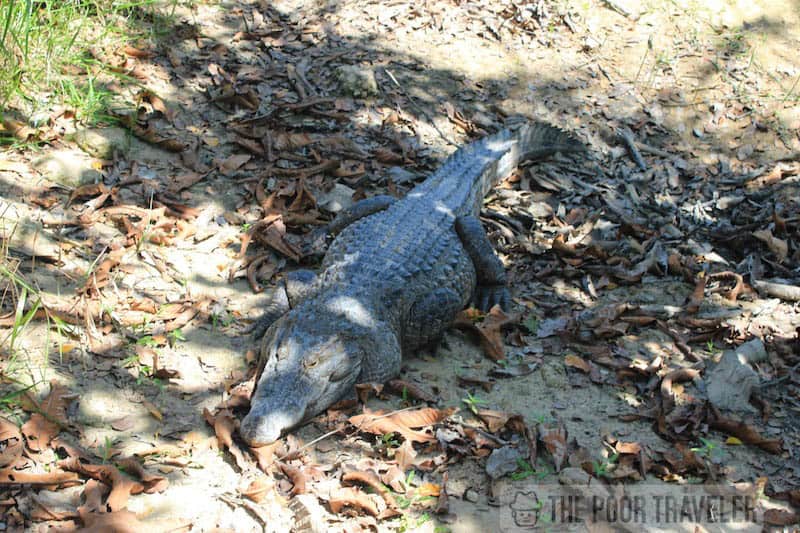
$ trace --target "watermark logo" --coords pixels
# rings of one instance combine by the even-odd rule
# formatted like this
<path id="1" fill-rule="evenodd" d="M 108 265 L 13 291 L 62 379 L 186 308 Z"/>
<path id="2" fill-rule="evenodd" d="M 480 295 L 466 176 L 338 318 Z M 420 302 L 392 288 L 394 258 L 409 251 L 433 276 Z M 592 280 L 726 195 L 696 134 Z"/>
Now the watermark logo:
<path id="1" fill-rule="evenodd" d="M 671 528 L 693 525 L 735 527 L 739 531 L 760 530 L 756 520 L 756 507 L 757 499 L 755 495 L 738 493 L 727 486 L 638 484 L 611 487 L 596 482 L 583 486 L 568 486 L 553 484 L 520 486 L 510 485 L 500 499 L 500 530 L 507 532 L 555 529 L 559 530 L 561 526 L 604 523 L 610 526 Z"/>

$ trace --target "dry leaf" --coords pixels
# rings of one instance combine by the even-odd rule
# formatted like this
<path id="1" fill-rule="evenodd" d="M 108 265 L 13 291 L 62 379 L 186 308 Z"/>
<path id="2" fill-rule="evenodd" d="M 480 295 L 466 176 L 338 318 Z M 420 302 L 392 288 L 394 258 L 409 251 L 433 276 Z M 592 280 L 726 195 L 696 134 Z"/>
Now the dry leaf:
<path id="1" fill-rule="evenodd" d="M 485 354 L 495 361 L 503 360 L 505 357 L 505 348 L 502 333 L 502 328 L 516 322 L 516 317 L 507 315 L 502 310 L 499 305 L 495 305 L 483 319 L 480 323 L 475 321 L 475 312 L 470 310 L 463 311 L 459 314 L 454 323 L 458 327 L 464 327 L 476 332 L 479 336 L 481 344 Z"/>
<path id="2" fill-rule="evenodd" d="M 579 356 L 572 354 L 568 354 L 565 358 L 564 362 L 566 366 L 578 369 L 585 373 L 591 373 L 591 365 L 589 361 L 587 361 Z"/>
<path id="3" fill-rule="evenodd" d="M 430 403 L 434 403 L 438 400 L 432 394 L 418 385 L 402 379 L 395 379 L 388 382 L 387 385 L 393 390 L 399 394 L 408 396 L 408 397 Z"/>
<path id="4" fill-rule="evenodd" d="M 560 471 L 567 458 L 567 429 L 561 424 L 555 427 L 549 427 L 539 424 L 537 428 L 540 440 L 544 443 L 545 447 L 553 458 L 556 471 Z"/>
<path id="5" fill-rule="evenodd" d="M 228 449 L 234 457 L 237 465 L 240 469 L 245 470 L 247 466 L 247 462 L 240 448 L 234 443 L 232 435 L 236 427 L 236 420 L 231 412 L 227 409 L 223 409 L 213 415 L 208 409 L 204 409 L 203 414 L 204 418 L 209 425 L 213 427 L 217 440 L 219 446 Z"/>
<path id="6" fill-rule="evenodd" d="M 763 242 L 775 255 L 780 263 L 784 262 L 788 255 L 788 244 L 785 240 L 775 237 L 770 230 L 766 229 L 753 232 L 753 236 Z"/>
<path id="7" fill-rule="evenodd" d="M 240 490 L 241 495 L 256 503 L 263 501 L 268 491 L 270 491 L 274 486 L 274 482 L 269 478 L 262 476 L 250 482 L 246 489 Z"/>
<path id="8" fill-rule="evenodd" d="M 41 451 L 49 447 L 51 441 L 60 431 L 61 426 L 66 424 L 66 414 L 68 389 L 53 380 L 49 394 L 39 407 L 41 412 L 32 414 L 30 419 L 22 426 L 21 431 L 25 438 L 28 447 L 35 451 Z"/>
<path id="9" fill-rule="evenodd" d="M 406 439 L 416 442 L 433 442 L 437 439 L 430 434 L 412 430 L 411 428 L 418 428 L 433 425 L 443 420 L 452 414 L 456 409 L 445 409 L 421 408 L 412 410 L 402 411 L 387 415 L 382 412 L 367 413 L 350 417 L 349 422 L 361 431 L 381 435 L 392 433 L 398 433 Z"/>
<path id="10" fill-rule="evenodd" d="M 23 444 L 22 435 L 17 425 L 5 418 L 0 417 L 0 469 L 15 464 L 22 454 L 23 448 Z"/>
<path id="11" fill-rule="evenodd" d="M 378 516 L 379 512 L 376 504 L 370 499 L 368 495 L 361 491 L 351 487 L 344 487 L 332 491 L 329 501 L 329 505 L 332 512 L 338 514 L 344 507 L 349 506 L 368 513 L 373 516 Z"/>
<path id="12" fill-rule="evenodd" d="M 389 490 L 385 487 L 376 473 L 369 471 L 355 471 L 344 474 L 342 478 L 342 482 L 355 482 L 362 483 L 370 487 L 378 493 L 384 499 L 389 509 L 397 509 L 398 507 L 397 503 Z"/>
<path id="13" fill-rule="evenodd" d="M 406 439 L 395 451 L 394 458 L 397 462 L 399 468 L 403 473 L 410 467 L 416 464 L 415 457 L 416 459 L 417 454 L 413 447 L 411 440 Z"/>
<path id="14" fill-rule="evenodd" d="M 249 154 L 234 154 L 219 163 L 218 167 L 221 173 L 227 176 L 231 175 L 243 165 L 249 161 L 253 157 Z"/>
<path id="15" fill-rule="evenodd" d="M 416 490 L 416 494 L 420 496 L 432 496 L 437 497 L 440 495 L 441 487 L 440 485 L 432 483 L 424 483 Z"/>

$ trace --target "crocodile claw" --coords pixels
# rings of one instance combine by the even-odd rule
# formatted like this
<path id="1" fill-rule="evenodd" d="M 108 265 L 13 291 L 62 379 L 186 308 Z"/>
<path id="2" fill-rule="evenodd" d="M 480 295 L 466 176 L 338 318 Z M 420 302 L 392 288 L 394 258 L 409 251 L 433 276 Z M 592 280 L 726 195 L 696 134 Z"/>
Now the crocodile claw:
<path id="1" fill-rule="evenodd" d="M 494 305 L 498 305 L 505 311 L 510 310 L 511 296 L 506 286 L 480 286 L 476 288 L 473 304 L 480 310 L 487 313 Z"/>

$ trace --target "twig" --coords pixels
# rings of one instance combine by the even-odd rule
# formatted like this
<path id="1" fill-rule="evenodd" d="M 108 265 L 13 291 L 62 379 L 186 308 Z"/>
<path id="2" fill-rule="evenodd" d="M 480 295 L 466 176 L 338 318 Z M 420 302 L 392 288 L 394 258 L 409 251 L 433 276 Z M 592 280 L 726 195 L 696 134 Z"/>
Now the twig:
<path id="1" fill-rule="evenodd" d="M 430 115 L 414 101 L 413 97 L 411 97 L 399 83 L 395 77 L 389 69 L 385 68 L 383 70 L 416 110 L 426 117 L 432 126 L 444 141 L 453 146 L 458 146 L 458 144 L 449 139 L 438 127 Z"/>
<path id="2" fill-rule="evenodd" d="M 308 95 L 303 84 L 295 66 L 291 63 L 287 63 L 286 67 L 288 76 L 300 98 L 300 102 L 308 99 Z"/>
<path id="3" fill-rule="evenodd" d="M 751 278 L 751 285 L 759 292 L 763 292 L 770 296 L 778 298 L 787 301 L 800 301 L 800 287 L 794 285 L 769 281 L 753 279 Z"/>
<path id="4" fill-rule="evenodd" d="M 344 428 L 338 428 L 326 433 L 293 451 L 287 453 L 277 459 L 278 461 L 282 461 L 291 455 L 298 453 L 333 435 L 342 432 Z M 360 425 L 355 427 L 356 432 L 360 429 L 362 425 L 368 421 L 371 422 L 392 416 L 398 413 L 419 408 L 418 406 L 410 406 L 405 408 L 399 409 L 388 413 L 364 420 Z"/>
<path id="5" fill-rule="evenodd" d="M 637 147 L 633 132 L 626 127 L 617 128 L 617 135 L 622 140 L 626 147 L 631 158 L 643 172 L 647 170 L 647 166 L 641 155 L 640 151 Z"/>
<path id="6" fill-rule="evenodd" d="M 622 6 L 614 0 L 604 0 L 604 4 L 612 10 L 625 17 L 634 20 L 638 19 L 638 16 L 634 15 L 631 11 Z"/>

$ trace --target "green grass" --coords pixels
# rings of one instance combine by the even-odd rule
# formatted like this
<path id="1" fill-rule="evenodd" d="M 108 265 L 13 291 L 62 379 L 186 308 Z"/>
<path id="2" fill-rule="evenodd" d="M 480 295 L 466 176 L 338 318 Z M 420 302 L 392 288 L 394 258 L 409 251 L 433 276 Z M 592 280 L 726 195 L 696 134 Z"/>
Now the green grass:
<path id="1" fill-rule="evenodd" d="M 173 25 L 171 15 L 179 0 L 2 0 L 0 4 L 0 115 L 13 108 L 27 120 L 39 113 L 45 113 L 55 105 L 63 105 L 73 111 L 77 120 L 91 124 L 106 121 L 113 94 L 107 87 L 110 82 L 125 77 L 114 73 L 110 65 L 104 64 L 102 58 L 119 58 L 118 52 L 124 45 L 151 44 L 156 39 L 169 33 Z M 122 83 L 137 82 L 127 77 Z"/>

